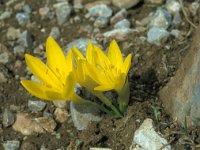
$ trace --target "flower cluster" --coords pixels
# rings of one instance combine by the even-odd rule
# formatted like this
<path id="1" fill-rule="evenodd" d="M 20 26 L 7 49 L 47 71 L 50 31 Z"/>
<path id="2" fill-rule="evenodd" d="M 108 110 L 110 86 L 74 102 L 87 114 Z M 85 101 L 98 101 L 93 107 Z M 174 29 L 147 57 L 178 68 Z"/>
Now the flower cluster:
<path id="1" fill-rule="evenodd" d="M 46 100 L 67 100 L 79 103 L 87 103 L 98 107 L 103 111 L 109 114 L 115 115 L 117 117 L 121 117 L 126 110 L 129 98 L 129 88 L 127 76 L 131 63 L 131 53 L 124 59 L 118 45 L 115 40 L 112 41 L 108 49 L 107 56 L 97 45 L 93 45 L 90 41 L 87 46 L 86 56 L 83 56 L 81 52 L 75 47 L 68 51 L 67 55 L 65 56 L 62 50 L 52 37 L 48 37 L 46 44 L 47 66 L 40 60 L 28 54 L 25 54 L 25 58 L 27 65 L 32 72 L 35 77 L 39 79 L 39 82 L 28 80 L 22 80 L 21 82 L 24 87 L 33 95 L 39 98 Z M 96 103 L 88 100 L 86 100 L 79 96 L 74 92 L 75 87 L 77 83 L 85 88 L 100 99 L 102 103 L 102 106 Z M 113 90 L 118 94 L 117 104 L 115 104 L 105 96 L 103 92 Z"/>

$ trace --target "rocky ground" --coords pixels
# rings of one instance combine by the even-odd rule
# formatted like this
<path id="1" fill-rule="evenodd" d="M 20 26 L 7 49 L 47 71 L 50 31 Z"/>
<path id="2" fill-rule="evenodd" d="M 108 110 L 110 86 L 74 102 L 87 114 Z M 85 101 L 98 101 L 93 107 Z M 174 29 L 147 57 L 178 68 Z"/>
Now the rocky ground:
<path id="1" fill-rule="evenodd" d="M 165 102 L 171 94 L 159 97 L 159 92 L 169 83 L 171 78 L 175 76 L 183 61 L 183 66 L 192 59 L 185 61 L 184 60 L 188 55 L 193 40 L 197 45 L 200 40 L 198 36 L 194 36 L 197 27 L 199 23 L 199 1 L 151 0 L 97 0 L 46 0 L 42 1 L 30 0 L 0 0 L 0 100 L 1 104 L 0 109 L 0 149 L 11 150 L 66 150 L 88 149 L 94 147 L 109 148 L 113 150 L 137 150 L 140 145 L 148 148 L 163 149 L 187 150 L 200 149 L 200 129 L 194 126 L 190 127 L 186 119 L 185 124 L 180 125 L 176 119 L 175 114 L 170 112 L 171 105 L 162 102 L 165 96 Z M 46 39 L 49 35 L 53 36 L 62 48 L 65 53 L 74 45 L 85 54 L 88 38 L 94 43 L 99 45 L 105 50 L 111 40 L 116 38 L 124 55 L 131 53 L 133 54 L 132 66 L 129 75 L 131 93 L 131 97 L 127 115 L 121 119 L 113 119 L 103 114 L 96 116 L 90 113 L 80 112 L 70 104 L 62 101 L 58 102 L 44 101 L 30 95 L 20 84 L 21 79 L 34 79 L 26 65 L 24 59 L 24 54 L 29 53 L 39 58 L 45 62 L 45 43 Z M 198 108 L 192 114 L 196 113 L 197 119 L 196 125 L 200 125 Z M 180 70 L 179 77 L 184 75 Z M 88 96 L 83 92 L 83 96 Z"/>

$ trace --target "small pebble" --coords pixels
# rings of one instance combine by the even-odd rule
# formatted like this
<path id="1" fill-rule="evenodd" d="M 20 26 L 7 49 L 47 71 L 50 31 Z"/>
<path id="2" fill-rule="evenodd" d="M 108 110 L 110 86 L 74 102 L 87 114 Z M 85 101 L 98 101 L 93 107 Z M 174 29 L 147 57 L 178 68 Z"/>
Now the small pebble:
<path id="1" fill-rule="evenodd" d="M 22 45 L 18 45 L 13 48 L 14 54 L 16 54 L 21 55 L 25 53 L 25 47 L 21 46 Z"/>
<path id="2" fill-rule="evenodd" d="M 6 78 L 3 72 L 0 72 L 0 83 L 4 83 L 7 82 L 8 79 Z"/>
<path id="3" fill-rule="evenodd" d="M 68 2 L 60 2 L 62 3 L 58 3 L 54 5 L 54 6 L 56 10 L 55 10 L 58 23 L 60 25 L 64 24 L 70 17 L 72 11 L 72 7 L 69 3 L 68 5 Z"/>
<path id="4" fill-rule="evenodd" d="M 5 109 L 3 115 L 3 125 L 4 127 L 8 127 L 12 125 L 13 124 L 15 120 L 15 116 L 14 115 L 9 109 Z"/>
<path id="5" fill-rule="evenodd" d="M 28 22 L 30 18 L 29 14 L 27 13 L 18 13 L 16 14 L 16 18 L 17 20 L 19 25 L 21 26 L 25 26 Z"/>
<path id="6" fill-rule="evenodd" d="M 28 13 L 29 15 L 32 11 L 32 9 L 30 5 L 29 4 L 25 4 L 23 7 L 24 12 Z"/>
<path id="7" fill-rule="evenodd" d="M 58 108 L 57 107 L 54 113 L 54 114 L 56 118 L 56 120 L 57 120 L 61 123 L 65 122 L 68 118 L 70 116 L 68 112 L 64 109 Z"/>
<path id="8" fill-rule="evenodd" d="M 101 17 L 101 16 L 97 18 L 94 23 L 94 26 L 99 28 L 103 28 L 107 26 L 108 24 L 108 20 L 109 22 L 108 18 L 105 17 Z"/>
<path id="9" fill-rule="evenodd" d="M 118 22 L 123 19 L 126 18 L 127 14 L 127 10 L 126 9 L 122 9 L 114 15 L 110 20 L 111 24 L 116 24 L 114 23 Z"/>
<path id="10" fill-rule="evenodd" d="M 15 27 L 9 27 L 7 31 L 7 32 L 6 36 L 8 40 L 17 40 L 15 39 L 19 38 L 20 34 L 20 30 L 18 29 L 13 28 Z"/>
<path id="11" fill-rule="evenodd" d="M 27 30 L 23 32 L 22 33 L 19 38 L 17 42 L 22 46 L 26 48 L 32 48 L 33 46 L 33 40 L 31 35 L 30 32 L 28 32 Z"/>
<path id="12" fill-rule="evenodd" d="M 170 13 L 167 11 L 163 9 L 158 9 L 155 13 L 149 25 L 151 27 L 159 27 L 167 29 L 170 25 L 172 21 L 172 17 Z"/>
<path id="13" fill-rule="evenodd" d="M 165 42 L 168 38 L 169 37 L 169 33 L 166 29 L 157 27 L 153 27 L 151 28 L 150 28 L 147 34 L 147 41 L 152 44 L 160 45 L 160 44 Z"/>
<path id="14" fill-rule="evenodd" d="M 58 27 L 52 27 L 51 30 L 50 34 L 55 40 L 59 39 L 60 36 L 60 32 Z"/>
<path id="15" fill-rule="evenodd" d="M 180 12 L 181 6 L 179 2 L 175 0 L 167 0 L 166 5 L 165 5 L 167 10 L 172 14 L 175 14 Z"/>
<path id="16" fill-rule="evenodd" d="M 3 12 L 0 16 L 0 20 L 3 20 L 11 17 L 12 13 L 11 11 L 7 11 Z"/>
<path id="17" fill-rule="evenodd" d="M 42 101 L 38 101 L 30 100 L 28 102 L 28 106 L 31 111 L 33 112 L 37 112 L 41 111 L 45 108 L 46 104 L 46 103 Z"/>
<path id="18" fill-rule="evenodd" d="M 3 143 L 4 150 L 19 150 L 20 146 L 20 142 L 16 140 L 11 140 L 13 141 L 7 141 Z"/>
<path id="19" fill-rule="evenodd" d="M 111 8 L 106 5 L 102 4 L 101 5 L 97 5 L 93 7 L 90 8 L 89 11 L 90 16 L 97 17 L 101 17 L 99 16 L 103 17 L 108 18 L 112 16 L 112 12 L 113 12 Z"/>
<path id="20" fill-rule="evenodd" d="M 131 25 L 129 20 L 125 19 L 122 20 L 118 22 L 114 25 L 114 28 L 117 29 L 130 28 L 130 24 Z"/>

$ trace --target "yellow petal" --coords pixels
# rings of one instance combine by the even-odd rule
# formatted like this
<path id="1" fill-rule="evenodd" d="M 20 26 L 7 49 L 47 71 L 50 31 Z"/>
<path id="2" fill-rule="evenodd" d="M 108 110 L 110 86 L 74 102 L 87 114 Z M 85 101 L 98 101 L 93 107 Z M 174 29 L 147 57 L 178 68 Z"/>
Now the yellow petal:
<path id="1" fill-rule="evenodd" d="M 113 89 L 114 88 L 110 85 L 102 85 L 95 87 L 94 90 L 99 91 L 108 91 Z"/>
<path id="2" fill-rule="evenodd" d="M 123 73 L 127 74 L 130 68 L 131 64 L 131 62 L 132 54 L 129 54 L 126 58 L 124 62 L 123 66 L 122 70 L 123 68 Z"/>
<path id="3" fill-rule="evenodd" d="M 96 68 L 97 67 L 90 65 L 92 64 L 87 64 L 87 73 L 89 77 L 92 77 L 90 78 L 96 82 L 96 83 L 100 84 L 104 84 L 108 82 L 108 81 L 103 73 L 104 72 L 100 72 L 102 71 Z"/>
<path id="4" fill-rule="evenodd" d="M 76 68 L 74 70 L 77 81 L 80 85 L 84 86 L 85 81 L 84 80 L 84 73 L 85 73 L 83 69 L 84 61 L 80 60 L 78 60 L 76 64 Z"/>
<path id="5" fill-rule="evenodd" d="M 88 45 L 86 53 L 86 58 L 89 63 L 92 64 L 94 63 L 94 58 L 93 53 L 94 49 L 93 51 L 93 46 L 90 40 L 88 43 Z"/>
<path id="6" fill-rule="evenodd" d="M 53 89 L 39 83 L 28 80 L 22 80 L 21 83 L 25 88 L 25 89 L 33 95 L 41 99 L 50 100 L 61 100 L 63 99 L 62 95 L 58 92 L 54 91 Z"/>
<path id="7" fill-rule="evenodd" d="M 27 65 L 33 74 L 42 82 L 48 85 L 55 86 L 59 86 L 59 81 L 53 72 L 40 60 L 28 54 L 25 54 L 25 58 Z"/>
<path id="8" fill-rule="evenodd" d="M 73 72 L 70 72 L 66 79 L 66 81 L 63 93 L 64 93 L 64 97 L 68 98 L 66 99 L 70 99 L 73 100 L 71 99 L 73 94 L 74 94 L 74 89 L 76 85 L 76 83 L 75 76 Z"/>
<path id="9" fill-rule="evenodd" d="M 126 80 L 126 74 L 122 73 L 118 76 L 118 80 L 117 78 L 115 84 L 114 89 L 119 93 L 124 85 Z"/>
<path id="10" fill-rule="evenodd" d="M 110 62 L 108 58 L 102 50 L 96 45 L 94 45 L 94 49 L 96 53 L 95 59 L 96 63 L 97 64 L 101 66 L 102 68 L 107 69 L 108 69 L 108 66 L 110 66 Z"/>
<path id="11" fill-rule="evenodd" d="M 84 60 L 85 59 L 83 55 L 81 53 L 76 47 L 73 47 L 72 50 L 74 59 L 77 61 L 77 60 L 82 59 Z"/>
<path id="12" fill-rule="evenodd" d="M 69 72 L 71 72 L 73 68 L 72 57 L 72 52 L 73 51 L 69 50 L 66 56 L 66 67 L 67 67 Z"/>
<path id="13" fill-rule="evenodd" d="M 47 59 L 47 63 L 49 67 L 56 75 L 56 76 L 62 80 L 62 82 L 65 82 L 65 78 L 69 72 L 67 66 L 65 56 L 61 48 L 60 47 L 52 37 L 51 36 L 49 37 L 48 38 L 46 42 L 46 49 Z"/>
<path id="14" fill-rule="evenodd" d="M 116 41 L 114 40 L 113 40 L 110 45 L 108 51 L 108 57 L 112 64 L 118 68 L 119 69 L 122 67 L 123 63 L 123 61 L 122 54 L 118 45 Z"/>

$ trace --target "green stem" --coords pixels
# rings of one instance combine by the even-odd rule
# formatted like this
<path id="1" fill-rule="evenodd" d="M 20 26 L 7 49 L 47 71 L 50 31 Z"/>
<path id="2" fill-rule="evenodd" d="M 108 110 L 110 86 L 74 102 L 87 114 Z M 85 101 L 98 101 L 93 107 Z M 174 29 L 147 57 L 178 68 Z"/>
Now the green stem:
<path id="1" fill-rule="evenodd" d="M 92 91 L 92 93 L 96 96 L 106 105 L 110 108 L 111 108 L 114 113 L 115 113 L 116 117 L 123 117 L 121 113 L 119 111 L 111 102 L 106 96 L 104 96 L 102 92 L 100 92 Z"/>
<path id="2" fill-rule="evenodd" d="M 130 95 L 130 90 L 128 80 L 128 78 L 122 89 L 120 89 L 122 90 L 118 92 L 118 98 L 119 108 L 122 113 L 125 113 L 127 110 L 127 106 L 129 101 Z"/>
<path id="3" fill-rule="evenodd" d="M 102 105 L 98 105 L 97 103 L 87 100 L 77 95 L 74 95 L 74 96 L 76 100 L 77 101 L 73 101 L 76 103 L 83 104 L 88 104 L 98 108 L 102 111 L 110 115 L 111 115 L 111 112 L 103 106 Z"/>

